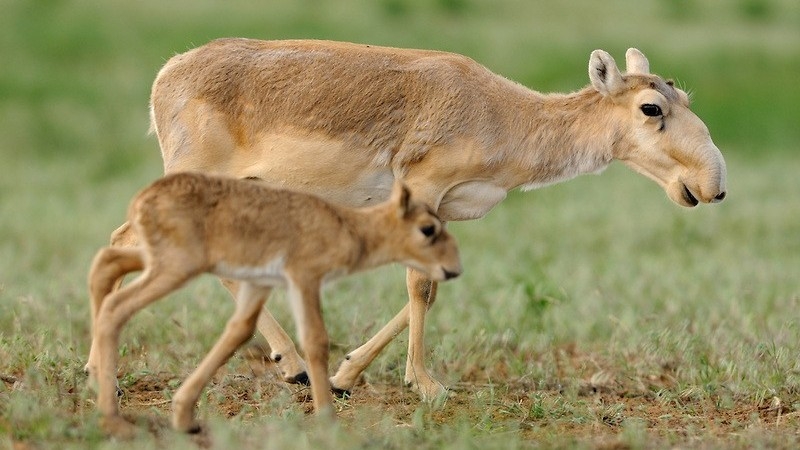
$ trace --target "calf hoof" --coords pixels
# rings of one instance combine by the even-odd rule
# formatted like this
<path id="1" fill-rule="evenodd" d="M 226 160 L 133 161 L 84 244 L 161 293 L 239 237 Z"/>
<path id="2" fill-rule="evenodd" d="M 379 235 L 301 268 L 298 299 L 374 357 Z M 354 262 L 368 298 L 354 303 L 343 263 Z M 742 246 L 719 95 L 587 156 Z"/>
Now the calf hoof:
<path id="1" fill-rule="evenodd" d="M 135 437 L 137 433 L 137 427 L 120 416 L 116 415 L 115 416 L 105 417 L 101 418 L 100 425 L 103 432 L 112 437 L 122 440 L 129 440 Z"/>
<path id="2" fill-rule="evenodd" d="M 198 423 L 193 421 L 185 425 L 173 424 L 173 427 L 176 431 L 192 435 L 196 435 L 201 433 L 203 431 L 203 427 Z"/>
<path id="3" fill-rule="evenodd" d="M 185 393 L 180 389 L 173 397 L 172 402 L 172 416 L 171 418 L 172 428 L 177 431 L 189 434 L 197 434 L 201 432 L 202 428 L 194 416 L 196 400 L 188 401 Z"/>
<path id="4" fill-rule="evenodd" d="M 179 407 L 173 411 L 172 424 L 173 429 L 179 432 L 190 434 L 199 434 L 203 429 L 201 425 L 196 421 L 191 413 L 183 413 Z"/>
<path id="5" fill-rule="evenodd" d="M 334 386 L 331 386 L 331 391 L 334 396 L 339 399 L 348 399 L 350 398 L 352 394 L 350 390 L 338 388 Z"/>
<path id="6" fill-rule="evenodd" d="M 306 386 L 310 386 L 310 380 L 308 376 L 307 372 L 303 371 L 296 375 L 283 378 L 288 383 L 293 384 L 297 384 Z"/>
<path id="7" fill-rule="evenodd" d="M 194 435 L 200 434 L 203 430 L 203 428 L 200 424 L 196 422 L 192 422 L 184 428 L 178 429 L 176 427 L 176 430 L 187 434 Z"/>
<path id="8" fill-rule="evenodd" d="M 406 386 L 419 395 L 422 401 L 431 404 L 437 404 L 449 397 L 450 391 L 445 386 L 431 378 L 427 383 L 419 382 L 422 380 L 414 381 L 405 380 Z"/>

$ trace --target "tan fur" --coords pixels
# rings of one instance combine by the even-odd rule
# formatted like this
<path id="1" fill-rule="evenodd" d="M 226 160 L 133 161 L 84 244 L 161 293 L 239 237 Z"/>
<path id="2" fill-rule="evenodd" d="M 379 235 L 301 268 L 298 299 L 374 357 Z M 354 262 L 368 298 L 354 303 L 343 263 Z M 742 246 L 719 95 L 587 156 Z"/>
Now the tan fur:
<path id="1" fill-rule="evenodd" d="M 410 199 L 408 188 L 397 182 L 389 202 L 358 210 L 330 204 L 310 195 L 267 187 L 261 183 L 180 172 L 157 181 L 140 193 L 131 204 L 128 217 L 141 243 L 136 247 L 107 247 L 98 251 L 89 274 L 93 323 L 93 340 L 87 369 L 98 378 L 98 403 L 107 431 L 117 435 L 130 433 L 133 428 L 120 418 L 115 394 L 118 345 L 121 329 L 133 314 L 202 273 L 212 273 L 225 278 L 239 280 L 236 309 L 219 341 L 173 397 L 173 426 L 182 431 L 197 431 L 193 412 L 198 396 L 216 371 L 255 330 L 257 317 L 273 285 L 286 285 L 308 364 L 315 410 L 331 412 L 331 388 L 327 378 L 328 342 L 320 306 L 320 286 L 329 279 L 393 262 L 401 262 L 440 282 L 462 272 L 456 244 L 429 206 Z M 115 292 L 113 287 L 123 275 L 135 270 L 144 270 L 138 278 Z"/>
<path id="2" fill-rule="evenodd" d="M 189 170 L 263 179 L 267 182 L 317 194 L 336 203 L 353 206 L 371 205 L 386 198 L 394 179 L 402 179 L 418 197 L 431 204 L 445 221 L 481 218 L 513 188 L 530 189 L 601 170 L 616 158 L 657 182 L 674 202 L 685 206 L 721 200 L 725 194 L 725 163 L 702 121 L 689 110 L 688 95 L 649 71 L 649 61 L 635 48 L 626 53 L 627 73 L 620 72 L 610 54 L 596 49 L 589 60 L 590 86 L 570 94 L 541 94 L 495 74 L 469 58 L 456 54 L 321 41 L 263 41 L 225 38 L 171 58 L 155 79 L 151 99 L 152 124 L 161 145 L 165 172 Z M 348 389 L 381 348 L 408 325 L 410 330 L 407 378 L 426 398 L 442 392 L 442 386 L 424 370 L 422 338 L 425 309 L 435 300 L 435 285 L 416 274 L 408 273 L 409 305 L 369 342 L 350 354 L 332 380 L 337 388 Z M 274 349 L 282 349 L 279 365 L 288 380 L 305 368 L 271 315 L 265 313 L 259 327 Z M 648 117 L 640 108 L 647 103 L 660 106 L 664 116 Z M 124 225 L 115 235 L 119 243 L 131 239 Z"/>

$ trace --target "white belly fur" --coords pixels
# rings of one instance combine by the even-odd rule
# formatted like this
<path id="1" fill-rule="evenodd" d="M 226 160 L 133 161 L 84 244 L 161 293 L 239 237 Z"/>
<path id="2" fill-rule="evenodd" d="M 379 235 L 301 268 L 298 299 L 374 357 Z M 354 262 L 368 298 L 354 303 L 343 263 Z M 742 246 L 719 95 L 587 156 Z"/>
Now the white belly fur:
<path id="1" fill-rule="evenodd" d="M 246 266 L 227 263 L 223 261 L 218 263 L 214 268 L 212 272 L 221 277 L 247 281 L 258 285 L 269 286 L 276 286 L 285 285 L 286 282 L 284 269 L 285 265 L 285 258 L 282 256 L 269 261 L 264 264 L 255 266 Z"/>

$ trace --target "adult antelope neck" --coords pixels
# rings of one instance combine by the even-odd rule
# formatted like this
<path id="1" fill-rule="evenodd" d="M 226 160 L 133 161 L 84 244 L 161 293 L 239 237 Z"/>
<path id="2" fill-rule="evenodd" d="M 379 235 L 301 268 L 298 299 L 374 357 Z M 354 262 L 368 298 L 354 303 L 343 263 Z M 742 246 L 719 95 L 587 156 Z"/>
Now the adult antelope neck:
<path id="1" fill-rule="evenodd" d="M 520 171 L 507 188 L 520 187 L 527 190 L 570 179 L 578 175 L 597 172 L 605 168 L 612 160 L 615 145 L 621 140 L 621 134 L 614 122 L 611 102 L 590 86 L 569 94 L 542 94 L 529 90 L 516 113 L 515 126 L 523 137 L 518 146 L 507 147 L 493 156 L 491 162 L 498 164 L 514 164 Z"/>

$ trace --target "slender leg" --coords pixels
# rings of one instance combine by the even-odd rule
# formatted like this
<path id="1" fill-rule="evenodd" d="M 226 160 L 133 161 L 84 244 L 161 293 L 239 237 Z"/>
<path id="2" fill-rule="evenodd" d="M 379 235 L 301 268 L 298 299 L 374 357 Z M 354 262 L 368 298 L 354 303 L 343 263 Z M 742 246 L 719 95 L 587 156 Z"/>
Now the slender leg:
<path id="1" fill-rule="evenodd" d="M 138 240 L 129 222 L 125 222 L 112 233 L 110 239 L 110 247 L 103 248 L 95 257 L 90 270 L 89 281 L 89 286 L 91 302 L 92 342 L 87 362 L 84 368 L 86 373 L 93 377 L 93 371 L 98 363 L 96 354 L 94 333 L 97 313 L 104 298 L 112 292 L 119 289 L 125 274 L 143 269 L 143 261 L 140 254 L 138 265 L 131 265 L 134 260 L 128 258 L 125 249 L 131 249 L 137 245 Z"/>
<path id="2" fill-rule="evenodd" d="M 310 280 L 300 283 L 294 280 L 289 280 L 289 296 L 301 341 L 307 360 L 313 400 L 316 414 L 322 416 L 334 416 L 332 395 L 328 375 L 329 339 L 323 320 L 320 299 L 320 280 Z"/>
<path id="3" fill-rule="evenodd" d="M 291 383 L 302 384 L 308 385 L 308 379 L 305 363 L 299 354 L 293 341 L 273 317 L 266 306 L 258 317 L 258 322 L 257 327 L 260 333 L 266 338 L 271 350 L 270 358 L 275 362 L 282 374 L 284 381 Z M 221 279 L 223 285 L 236 297 L 239 282 L 227 279 Z"/>
<path id="4" fill-rule="evenodd" d="M 413 387 L 421 396 L 423 400 L 430 401 L 445 393 L 445 387 L 430 375 L 425 366 L 424 328 L 426 311 L 435 300 L 437 288 L 437 283 L 430 280 L 423 274 L 410 268 L 407 272 L 407 284 L 409 291 L 409 338 L 405 382 Z"/>
<path id="5" fill-rule="evenodd" d="M 203 389 L 222 365 L 226 363 L 238 348 L 252 336 L 255 330 L 258 316 L 271 289 L 259 287 L 245 282 L 240 284 L 237 295 L 235 312 L 228 322 L 224 332 L 214 346 L 195 370 L 180 387 L 174 396 L 172 401 L 173 409 L 172 423 L 176 430 L 193 433 L 201 429 L 194 419 L 195 405 Z"/>
<path id="6" fill-rule="evenodd" d="M 128 273 L 141 270 L 143 266 L 143 261 L 140 250 L 135 248 L 126 248 L 106 247 L 99 251 L 93 261 L 89 274 L 88 284 L 90 293 L 91 305 L 92 341 L 88 361 L 84 370 L 92 377 L 96 376 L 97 358 L 94 334 L 97 326 L 97 315 L 105 297 L 114 290 L 123 276 Z"/>
<path id="7" fill-rule="evenodd" d="M 409 314 L 409 304 L 406 304 L 400 312 L 376 334 L 364 344 L 346 355 L 335 374 L 330 381 L 334 392 L 342 394 L 349 393 L 355 385 L 360 375 L 387 345 L 392 340 L 408 326 Z"/>
<path id="8" fill-rule="evenodd" d="M 424 318 L 425 312 L 435 300 L 437 284 L 432 282 L 418 272 L 408 268 L 407 275 L 407 284 L 409 295 L 409 301 L 395 317 L 367 342 L 347 355 L 336 373 L 331 379 L 331 383 L 335 392 L 346 392 L 352 389 L 360 375 L 390 341 L 409 325 L 412 309 L 416 317 L 416 324 L 409 336 L 409 351 L 406 370 L 405 381 L 425 399 L 433 399 L 444 392 L 444 387 L 429 375 L 424 366 Z"/>
<path id="9" fill-rule="evenodd" d="M 98 365 L 98 392 L 97 405 L 103 417 L 102 424 L 106 432 L 116 436 L 125 437 L 131 435 L 136 429 L 119 415 L 116 392 L 116 374 L 118 362 L 119 335 L 124 324 L 139 310 L 181 286 L 188 276 L 178 276 L 156 268 L 146 271 L 134 281 L 110 295 L 104 300 L 98 312 L 96 332 L 95 331 Z"/>

